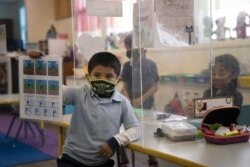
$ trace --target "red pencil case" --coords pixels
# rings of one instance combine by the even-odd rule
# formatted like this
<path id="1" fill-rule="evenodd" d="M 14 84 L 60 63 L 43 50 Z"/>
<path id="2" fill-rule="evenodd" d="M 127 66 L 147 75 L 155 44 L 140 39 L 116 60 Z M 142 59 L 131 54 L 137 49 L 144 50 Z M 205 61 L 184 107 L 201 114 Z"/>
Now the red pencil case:
<path id="1" fill-rule="evenodd" d="M 237 124 L 237 119 L 240 113 L 240 108 L 235 106 L 231 107 L 221 107 L 212 109 L 208 111 L 207 111 L 202 120 L 201 126 L 202 132 L 203 135 L 207 142 L 215 144 L 219 144 L 221 145 L 237 143 L 242 142 L 246 142 L 249 140 L 250 134 L 249 132 L 245 132 L 241 134 L 240 133 L 232 136 L 216 136 L 213 134 L 209 134 L 205 131 L 205 127 L 208 125 L 211 125 L 216 123 L 221 124 L 221 125 L 226 127 L 230 127 L 231 124 Z"/>

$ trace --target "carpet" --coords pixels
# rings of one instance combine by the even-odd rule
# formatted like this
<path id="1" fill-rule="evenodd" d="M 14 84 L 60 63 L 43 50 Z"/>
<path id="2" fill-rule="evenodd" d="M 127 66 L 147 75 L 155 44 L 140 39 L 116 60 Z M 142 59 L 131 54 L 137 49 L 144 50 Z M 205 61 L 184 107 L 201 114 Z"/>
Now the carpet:
<path id="1" fill-rule="evenodd" d="M 45 142 L 43 146 L 41 144 L 41 139 L 39 134 L 37 130 L 33 127 L 35 134 L 34 138 L 32 134 L 28 129 L 28 134 L 26 138 L 23 127 L 17 140 L 15 141 L 13 137 L 15 136 L 20 123 L 20 119 L 16 119 L 10 134 L 10 138 L 4 139 L 4 137 L 13 116 L 0 116 L 0 166 L 13 166 L 19 164 L 24 164 L 53 159 L 55 159 L 58 155 L 58 131 L 54 129 L 49 129 L 45 128 L 44 130 Z"/>

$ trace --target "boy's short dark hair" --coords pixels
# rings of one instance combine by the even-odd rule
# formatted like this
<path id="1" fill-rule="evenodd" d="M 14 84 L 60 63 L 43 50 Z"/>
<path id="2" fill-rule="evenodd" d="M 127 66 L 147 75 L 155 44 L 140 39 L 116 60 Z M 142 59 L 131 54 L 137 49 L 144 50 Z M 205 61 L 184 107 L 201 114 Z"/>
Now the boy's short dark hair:
<path id="1" fill-rule="evenodd" d="M 117 76 L 119 76 L 121 71 L 121 64 L 118 58 L 113 54 L 109 52 L 98 52 L 93 55 L 89 61 L 88 66 L 88 73 L 90 74 L 94 68 L 98 65 L 101 65 L 105 67 L 109 67 L 113 68 Z"/>

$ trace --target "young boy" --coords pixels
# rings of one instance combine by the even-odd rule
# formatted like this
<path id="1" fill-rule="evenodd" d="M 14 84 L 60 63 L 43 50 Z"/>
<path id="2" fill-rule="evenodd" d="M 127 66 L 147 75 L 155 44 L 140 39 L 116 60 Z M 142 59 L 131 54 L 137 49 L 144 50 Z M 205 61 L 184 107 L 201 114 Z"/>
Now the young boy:
<path id="1" fill-rule="evenodd" d="M 58 167 L 111 167 L 114 165 L 114 161 L 110 159 L 118 148 L 138 139 L 140 137 L 141 131 L 139 123 L 135 115 L 132 107 L 129 101 L 121 94 L 114 89 L 119 80 L 121 65 L 116 56 L 108 52 L 100 52 L 93 55 L 88 64 L 88 73 L 86 77 L 91 86 L 75 87 L 63 87 L 63 104 L 74 104 L 75 109 L 72 115 L 71 121 L 66 140 L 63 147 L 62 155 L 58 160 Z M 125 131 L 121 133 L 118 132 L 122 123 L 124 125 Z"/>

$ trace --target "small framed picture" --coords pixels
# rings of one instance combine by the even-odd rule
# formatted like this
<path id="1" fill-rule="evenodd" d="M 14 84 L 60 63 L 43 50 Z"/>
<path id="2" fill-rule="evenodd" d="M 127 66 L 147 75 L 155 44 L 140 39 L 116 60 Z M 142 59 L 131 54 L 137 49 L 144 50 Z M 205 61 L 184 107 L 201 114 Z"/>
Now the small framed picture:
<path id="1" fill-rule="evenodd" d="M 231 96 L 228 96 L 226 97 L 207 98 L 197 98 L 193 100 L 194 106 L 194 113 L 196 118 L 200 118 L 204 116 L 205 113 L 209 110 L 213 108 L 222 107 L 229 107 L 233 106 L 233 97 Z"/>

